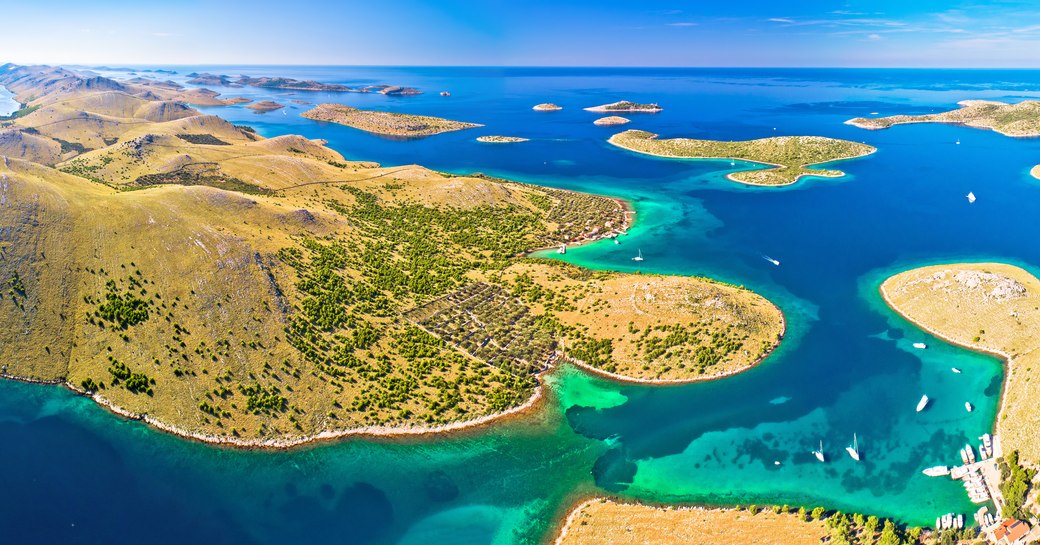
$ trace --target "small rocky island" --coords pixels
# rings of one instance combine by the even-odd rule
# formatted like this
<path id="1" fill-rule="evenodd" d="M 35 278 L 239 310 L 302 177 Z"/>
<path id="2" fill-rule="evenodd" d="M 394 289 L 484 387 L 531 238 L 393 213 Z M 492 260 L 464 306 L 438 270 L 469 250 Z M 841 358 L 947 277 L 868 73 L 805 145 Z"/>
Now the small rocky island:
<path id="1" fill-rule="evenodd" d="M 612 126 L 623 125 L 628 123 L 631 121 L 629 119 L 619 116 L 608 116 L 597 119 L 593 122 L 595 125 L 602 126 Z"/>
<path id="2" fill-rule="evenodd" d="M 417 88 L 397 86 L 382 86 L 378 93 L 389 96 L 409 96 L 422 94 Z"/>
<path id="3" fill-rule="evenodd" d="M 745 141 L 720 141 L 683 138 L 658 139 L 656 134 L 637 130 L 629 130 L 614 135 L 607 141 L 611 144 L 635 152 L 661 157 L 695 159 L 739 159 L 773 166 L 773 168 L 739 171 L 726 175 L 732 181 L 753 185 L 781 186 L 791 184 L 804 176 L 810 176 L 834 178 L 844 176 L 844 171 L 829 169 L 812 169 L 807 166 L 863 156 L 876 152 L 876 148 L 865 144 L 823 137 L 807 136 L 784 136 Z"/>
<path id="4" fill-rule="evenodd" d="M 597 112 L 627 112 L 650 113 L 657 113 L 664 109 L 655 103 L 644 104 L 627 101 L 619 101 L 614 103 L 585 108 L 586 111 Z"/>
<path id="5" fill-rule="evenodd" d="M 562 110 L 561 106 L 551 103 L 540 103 L 542 104 L 535 105 L 532 109 L 536 111 L 555 111 Z"/>
<path id="6" fill-rule="evenodd" d="M 1026 100 L 1012 104 L 997 101 L 983 100 L 966 100 L 958 103 L 959 109 L 939 113 L 922 115 L 900 115 L 877 118 L 856 118 L 846 121 L 846 124 L 870 130 L 878 130 L 901 124 L 922 123 L 939 123 L 960 124 L 976 128 L 989 129 L 1004 135 L 1014 137 L 1033 137 L 1040 136 L 1040 100 Z"/>
<path id="7" fill-rule="evenodd" d="M 270 100 L 266 100 L 254 103 L 253 103 L 245 107 L 260 113 L 265 113 L 283 108 L 284 108 L 284 105 Z"/>
<path id="8" fill-rule="evenodd" d="M 436 134 L 484 126 L 479 124 L 463 122 L 428 116 L 358 109 L 339 104 L 320 104 L 300 115 L 309 119 L 340 124 L 369 132 L 386 136 L 411 138 L 431 136 Z"/>
<path id="9" fill-rule="evenodd" d="M 489 135 L 487 136 L 481 136 L 476 138 L 477 142 L 490 143 L 516 143 L 530 141 L 526 138 L 506 136 Z"/>

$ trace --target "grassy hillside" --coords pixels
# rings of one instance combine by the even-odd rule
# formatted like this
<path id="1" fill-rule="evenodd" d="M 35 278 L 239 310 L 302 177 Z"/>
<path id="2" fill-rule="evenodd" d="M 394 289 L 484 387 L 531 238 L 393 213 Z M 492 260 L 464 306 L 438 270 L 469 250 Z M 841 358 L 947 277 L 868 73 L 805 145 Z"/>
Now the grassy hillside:
<path id="1" fill-rule="evenodd" d="M 5 128 L 15 134 L 34 136 L 65 150 L 53 166 L 26 153 L 4 157 L 0 173 L 0 353 L 4 373 L 17 377 L 60 381 L 168 429 L 205 438 L 263 444 L 348 430 L 429 427 L 465 421 L 524 405 L 538 386 L 538 374 L 569 354 L 603 370 L 636 376 L 692 379 L 724 369 L 749 365 L 770 348 L 783 330 L 778 311 L 759 296 L 699 280 L 607 275 L 521 258 L 530 249 L 598 238 L 627 227 L 626 210 L 617 200 L 488 178 L 446 175 L 415 166 L 383 168 L 371 163 L 348 162 L 322 142 L 291 135 L 269 139 L 166 99 L 158 90 L 44 67 L 18 67 L 0 77 L 0 81 L 35 109 Z M 439 301 L 487 291 L 482 304 L 468 307 L 494 331 L 481 346 L 429 321 Z M 663 312 L 651 323 L 622 301 L 631 288 L 646 291 L 651 283 Z M 711 293 L 722 297 L 722 305 L 703 304 Z M 610 308 L 609 322 L 597 313 Z"/>

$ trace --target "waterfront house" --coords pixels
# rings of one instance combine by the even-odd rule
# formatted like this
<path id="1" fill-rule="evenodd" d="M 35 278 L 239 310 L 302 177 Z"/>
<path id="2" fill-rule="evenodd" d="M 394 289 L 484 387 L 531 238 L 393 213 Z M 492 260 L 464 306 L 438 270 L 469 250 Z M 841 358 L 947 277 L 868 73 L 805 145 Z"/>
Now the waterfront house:
<path id="1" fill-rule="evenodd" d="M 994 531 L 994 537 L 997 543 L 1003 543 L 1007 545 L 1021 545 L 1030 528 L 1027 523 L 1020 520 L 1012 519 L 1007 519 L 999 526 Z"/>

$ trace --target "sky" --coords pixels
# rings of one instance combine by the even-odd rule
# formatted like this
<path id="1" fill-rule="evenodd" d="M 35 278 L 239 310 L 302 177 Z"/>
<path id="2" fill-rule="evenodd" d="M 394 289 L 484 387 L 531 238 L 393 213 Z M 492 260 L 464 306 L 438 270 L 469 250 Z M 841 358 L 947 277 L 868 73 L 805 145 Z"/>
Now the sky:
<path id="1" fill-rule="evenodd" d="M 687 0 L 683 1 L 637 0 L 475 0 L 318 0 L 295 2 L 265 0 L 135 0 L 40 0 L 7 4 L 0 9 L 0 62 L 66 64 L 152 65 L 237 64 L 559 66 L 935 67 L 1040 67 L 1040 2 L 1015 0 L 984 2 L 918 0 L 830 1 Z"/>

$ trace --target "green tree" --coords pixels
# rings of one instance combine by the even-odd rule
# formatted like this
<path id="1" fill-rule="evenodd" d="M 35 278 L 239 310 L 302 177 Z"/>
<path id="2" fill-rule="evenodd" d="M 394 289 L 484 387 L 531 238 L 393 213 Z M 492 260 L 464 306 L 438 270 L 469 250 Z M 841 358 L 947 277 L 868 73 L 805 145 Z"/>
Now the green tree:
<path id="1" fill-rule="evenodd" d="M 865 523 L 863 527 L 869 540 L 873 538 L 874 535 L 878 529 L 880 521 L 877 517 L 872 515 L 867 518 Z"/>
<path id="2" fill-rule="evenodd" d="M 877 545 L 902 545 L 902 539 L 894 523 L 890 520 L 886 520 Z"/>

